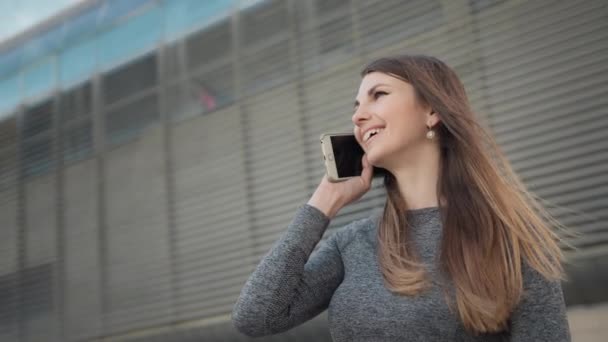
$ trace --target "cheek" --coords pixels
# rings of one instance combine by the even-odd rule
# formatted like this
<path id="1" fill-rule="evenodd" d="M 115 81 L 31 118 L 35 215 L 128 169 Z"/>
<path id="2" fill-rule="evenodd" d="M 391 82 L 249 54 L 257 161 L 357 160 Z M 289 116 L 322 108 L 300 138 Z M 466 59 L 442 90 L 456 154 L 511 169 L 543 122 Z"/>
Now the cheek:
<path id="1" fill-rule="evenodd" d="M 423 128 L 424 126 L 413 118 L 408 118 L 408 115 L 403 112 L 401 117 L 395 118 L 390 126 L 389 134 L 388 135 L 392 141 L 394 141 L 399 144 L 406 144 L 412 141 L 419 140 L 422 135 L 423 137 L 426 133 Z"/>

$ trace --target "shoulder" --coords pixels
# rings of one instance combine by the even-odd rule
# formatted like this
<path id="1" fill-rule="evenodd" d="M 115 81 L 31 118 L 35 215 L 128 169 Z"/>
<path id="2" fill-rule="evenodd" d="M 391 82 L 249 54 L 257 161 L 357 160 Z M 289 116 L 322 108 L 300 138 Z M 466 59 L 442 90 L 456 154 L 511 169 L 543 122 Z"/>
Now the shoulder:
<path id="1" fill-rule="evenodd" d="M 524 257 L 521 262 L 522 264 L 522 276 L 524 288 L 524 296 L 526 292 L 543 289 L 554 289 L 561 288 L 561 279 L 558 277 L 547 277 L 538 270 L 531 265 Z"/>
<path id="2" fill-rule="evenodd" d="M 339 246 L 344 247 L 354 241 L 362 239 L 374 239 L 376 228 L 380 218 L 380 214 L 374 211 L 367 216 L 367 217 L 351 221 L 347 224 L 336 229 L 333 234 L 336 241 Z"/>

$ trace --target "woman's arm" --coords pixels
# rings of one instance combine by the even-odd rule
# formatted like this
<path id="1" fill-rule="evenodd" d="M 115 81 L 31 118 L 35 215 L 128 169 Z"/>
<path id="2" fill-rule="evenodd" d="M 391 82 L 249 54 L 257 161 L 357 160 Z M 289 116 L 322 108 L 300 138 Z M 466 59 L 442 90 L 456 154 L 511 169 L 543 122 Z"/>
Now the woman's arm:
<path id="1" fill-rule="evenodd" d="M 512 315 L 511 320 L 511 341 L 533 341 L 570 342 L 571 338 L 564 299 L 561 284 L 559 280 L 553 281 L 548 280 L 539 273 L 524 262 L 523 265 L 523 279 L 524 291 L 522 299 L 520 303 Z"/>
<path id="2" fill-rule="evenodd" d="M 326 309 L 335 290 L 341 282 L 344 274 L 342 260 L 336 244 L 336 232 L 321 243 L 318 250 L 312 253 L 328 225 L 330 218 L 317 208 L 307 204 L 298 209 L 294 218 L 287 229 L 263 258 L 245 284 L 232 312 L 232 323 L 243 334 L 254 337 L 276 334 L 290 329 L 318 315 Z"/>
<path id="3" fill-rule="evenodd" d="M 316 316 L 327 308 L 331 298 L 344 277 L 344 268 L 337 242 L 339 232 L 334 233 L 325 241 L 321 243 L 318 250 L 311 256 L 315 246 L 319 243 L 330 221 L 342 207 L 358 199 L 371 188 L 372 167 L 364 154 L 362 158 L 363 169 L 360 177 L 354 177 L 343 182 L 331 183 L 325 173 L 319 185 L 306 205 L 300 207 L 286 231 L 263 258 L 245 284 L 232 312 L 232 321 L 235 328 L 244 334 L 255 337 L 274 334 L 286 331 Z"/>

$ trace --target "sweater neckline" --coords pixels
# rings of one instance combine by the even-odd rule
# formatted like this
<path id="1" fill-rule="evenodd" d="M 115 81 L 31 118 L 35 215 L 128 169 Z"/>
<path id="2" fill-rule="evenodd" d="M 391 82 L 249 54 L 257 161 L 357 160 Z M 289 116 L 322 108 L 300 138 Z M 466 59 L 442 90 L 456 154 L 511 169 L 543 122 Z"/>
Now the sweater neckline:
<path id="1" fill-rule="evenodd" d="M 411 209 L 406 211 L 406 216 L 408 221 L 415 225 L 425 225 L 427 223 L 432 221 L 440 215 L 440 207 L 425 207 L 427 208 Z"/>
<path id="2" fill-rule="evenodd" d="M 429 207 L 414 209 L 409 209 L 405 212 L 409 215 L 413 215 L 416 216 L 431 213 L 435 213 L 433 212 L 439 211 L 439 207 L 435 206 L 433 207 Z"/>

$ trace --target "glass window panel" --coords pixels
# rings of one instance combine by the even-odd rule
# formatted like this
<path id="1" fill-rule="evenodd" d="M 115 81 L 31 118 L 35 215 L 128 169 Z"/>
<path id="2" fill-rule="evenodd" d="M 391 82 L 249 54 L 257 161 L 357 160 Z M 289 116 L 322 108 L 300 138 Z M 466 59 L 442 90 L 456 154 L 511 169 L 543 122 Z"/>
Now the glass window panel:
<path id="1" fill-rule="evenodd" d="M 41 96 L 45 93 L 50 92 L 55 85 L 54 58 L 52 57 L 48 57 L 25 70 L 23 77 L 24 94 L 26 98 L 32 98 Z"/>
<path id="2" fill-rule="evenodd" d="M 156 47 L 162 36 L 162 13 L 157 5 L 136 16 L 125 21 L 119 25 L 108 30 L 100 35 L 98 40 L 99 52 L 99 62 L 103 69 L 107 70 L 136 56 L 148 52 Z"/>
<path id="3" fill-rule="evenodd" d="M 100 3 L 93 6 L 85 11 L 65 22 L 63 26 L 64 32 L 64 44 L 68 45 L 80 40 L 88 36 L 93 36 L 97 31 L 97 18 L 99 17 L 99 13 L 104 3 Z"/>
<path id="4" fill-rule="evenodd" d="M 89 117 L 92 110 L 92 89 L 90 81 L 83 84 L 63 92 L 60 96 L 60 120 L 63 125 L 75 119 L 85 117 Z"/>
<path id="5" fill-rule="evenodd" d="M 0 77 L 11 74 L 20 69 L 21 67 L 21 63 L 23 52 L 23 47 L 16 47 L 12 49 L 5 52 L 0 53 Z"/>
<path id="6" fill-rule="evenodd" d="M 63 87 L 68 87 L 73 84 L 89 78 L 94 71 L 97 63 L 96 46 L 95 40 L 91 39 L 89 40 L 85 40 L 75 45 L 71 46 L 59 54 L 59 75 Z"/>
<path id="7" fill-rule="evenodd" d="M 62 134 L 62 154 L 64 162 L 70 162 L 90 157 L 93 151 L 92 130 L 92 126 L 90 121 L 85 121 L 87 122 L 80 123 L 64 130 Z"/>
<path id="8" fill-rule="evenodd" d="M 203 109 L 203 112 L 210 112 L 234 101 L 233 73 L 232 64 L 228 64 L 220 68 L 213 70 L 200 75 L 193 76 L 192 80 L 190 81 L 193 94 L 200 104 Z"/>
<path id="9" fill-rule="evenodd" d="M 134 137 L 138 136 L 141 131 L 151 124 L 159 120 L 158 100 L 156 94 L 154 93 L 113 110 L 107 114 L 106 121 L 106 137 L 109 144 L 114 144 L 123 142 Z"/>
<path id="10" fill-rule="evenodd" d="M 231 8 L 236 1 L 234 0 L 207 0 L 203 2 L 199 0 L 182 0 L 178 1 L 165 1 L 165 33 L 167 39 L 171 39 L 176 36 L 178 36 L 183 32 L 196 28 L 205 27 L 217 19 L 224 20 L 224 17 L 228 16 Z"/>
<path id="11" fill-rule="evenodd" d="M 233 72 L 231 63 L 218 69 L 194 76 L 189 80 L 173 86 L 168 89 L 167 103 L 170 116 L 177 118 L 205 114 L 209 113 L 234 102 Z"/>
<path id="12" fill-rule="evenodd" d="M 17 106 L 21 99 L 20 94 L 19 78 L 19 74 L 13 74 L 12 76 L 4 79 L 0 79 L 0 118 L 1 118 L 7 115 Z"/>
<path id="13" fill-rule="evenodd" d="M 245 45 L 248 46 L 255 44 L 278 34 L 287 34 L 289 29 L 288 24 L 287 7 L 286 9 L 287 2 L 278 0 L 270 0 L 258 3 L 243 11 L 241 19 L 241 36 Z"/>
<path id="14" fill-rule="evenodd" d="M 188 63 L 191 70 L 222 58 L 230 58 L 231 48 L 231 25 L 227 19 L 216 24 L 201 31 L 195 33 L 187 39 Z"/>
<path id="15" fill-rule="evenodd" d="M 27 108 L 24 113 L 22 131 L 23 139 L 27 139 L 45 132 L 49 132 L 52 126 L 53 108 L 53 101 L 49 99 L 45 101 Z"/>
<path id="16" fill-rule="evenodd" d="M 195 91 L 191 89 L 190 81 L 180 82 L 167 88 L 167 110 L 170 117 L 179 119 L 199 115 L 203 111 L 201 103 L 196 98 Z"/>
<path id="17" fill-rule="evenodd" d="M 99 17 L 97 18 L 97 22 L 100 28 L 104 28 L 120 19 L 131 15 L 145 5 L 148 5 L 157 1 L 158 0 L 130 0 L 128 1 L 104 1 L 101 9 L 99 12 Z"/>
<path id="18" fill-rule="evenodd" d="M 103 86 L 105 101 L 106 104 L 110 104 L 119 100 L 153 87 L 157 85 L 157 66 L 156 55 L 149 55 L 134 61 L 108 73 L 103 80 Z"/>
<path id="19" fill-rule="evenodd" d="M 64 32 L 63 28 L 60 26 L 50 27 L 50 28 L 23 42 L 24 48 L 24 53 L 22 65 L 25 65 L 49 55 L 54 51 L 59 50 L 63 42 Z"/>
<path id="20" fill-rule="evenodd" d="M 54 165 L 54 161 L 52 157 L 52 141 L 50 136 L 48 134 L 30 141 L 25 141 L 23 145 L 22 162 L 24 173 L 26 177 L 34 176 L 44 174 L 50 171 Z"/>

